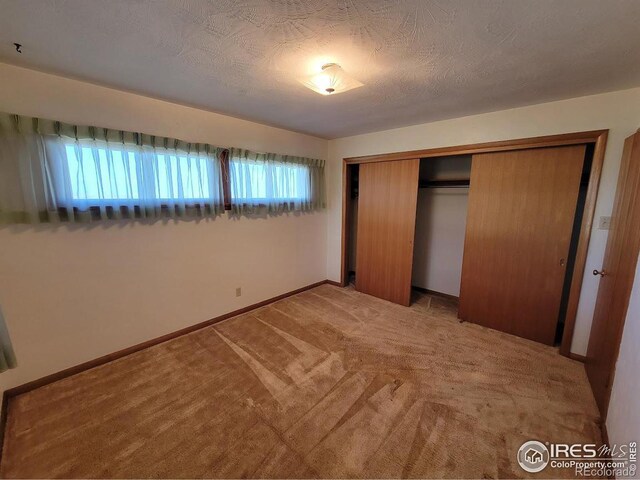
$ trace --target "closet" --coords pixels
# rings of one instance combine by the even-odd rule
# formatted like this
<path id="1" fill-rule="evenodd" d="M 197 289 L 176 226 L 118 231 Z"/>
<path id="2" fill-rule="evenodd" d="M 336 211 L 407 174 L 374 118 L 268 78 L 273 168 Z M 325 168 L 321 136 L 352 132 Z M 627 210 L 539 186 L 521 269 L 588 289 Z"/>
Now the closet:
<path id="1" fill-rule="evenodd" d="M 417 203 L 412 280 L 412 287 L 424 292 L 442 294 L 454 297 L 459 297 L 470 179 L 471 161 L 470 155 L 423 158 L 420 163 L 419 183 Z"/>
<path id="2" fill-rule="evenodd" d="M 594 136 L 592 141 L 569 141 L 567 136 L 542 137 L 526 144 L 522 141 L 506 142 L 451 148 L 439 156 L 435 150 L 346 160 L 345 166 L 343 261 L 344 279 L 354 281 L 356 290 L 406 306 L 410 305 L 412 287 L 459 298 L 458 318 L 546 344 L 568 343 L 563 333 L 572 334 L 573 319 L 565 329 L 565 319 L 574 317 L 578 298 L 606 134 L 586 131 Z"/>

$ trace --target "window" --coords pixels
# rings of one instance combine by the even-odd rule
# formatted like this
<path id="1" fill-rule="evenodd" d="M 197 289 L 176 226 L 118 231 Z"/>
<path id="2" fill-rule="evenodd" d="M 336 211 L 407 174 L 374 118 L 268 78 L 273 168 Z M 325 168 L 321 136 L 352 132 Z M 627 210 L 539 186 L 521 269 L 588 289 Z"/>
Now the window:
<path id="1" fill-rule="evenodd" d="M 64 204 L 82 208 L 94 206 L 159 206 L 181 203 L 185 204 L 220 203 L 219 172 L 218 159 L 212 156 L 182 153 L 177 151 L 105 143 L 92 141 L 93 142 L 68 142 L 64 144 L 63 182 L 70 187 L 65 190 L 69 195 L 63 195 L 59 199 Z"/>
<path id="2" fill-rule="evenodd" d="M 321 209 L 325 207 L 324 160 L 268 153 L 259 153 L 235 148 L 225 149 L 205 143 L 192 143 L 177 139 L 136 132 L 117 130 L 85 125 L 76 125 L 0 112 L 0 221 L 9 223 L 80 222 L 114 219 L 209 217 L 221 213 L 224 208 L 240 214 Z"/>
<path id="3" fill-rule="evenodd" d="M 229 208 L 235 213 L 247 213 L 258 212 L 264 209 L 269 212 L 312 210 L 324 207 L 324 162 L 320 160 L 273 154 L 264 154 L 238 149 L 230 149 L 222 162 L 229 182 L 225 187 L 225 208 Z"/>
<path id="4" fill-rule="evenodd" d="M 213 199 L 211 193 L 209 175 L 207 168 L 207 164 L 211 163 L 211 159 L 205 158 L 171 155 L 157 155 L 158 167 L 157 185 L 158 187 L 158 195 L 160 199 L 176 199 L 181 198 L 193 200 Z"/>
<path id="5" fill-rule="evenodd" d="M 311 195 L 310 186 L 310 168 L 305 165 L 289 164 L 269 162 L 260 162 L 236 159 L 230 162 L 231 194 L 232 203 L 245 203 L 263 205 L 272 202 L 293 202 L 308 201 Z"/>
<path id="6" fill-rule="evenodd" d="M 105 148 L 95 149 L 98 158 L 94 158 L 92 149 L 88 147 L 81 147 L 76 149 L 76 145 L 66 144 L 65 149 L 66 158 L 73 201 L 94 201 L 136 199 L 140 198 L 139 194 L 138 181 L 135 165 L 135 156 L 133 152 L 113 150 L 109 152 Z M 111 163 L 107 159 L 108 152 L 111 157 Z"/>

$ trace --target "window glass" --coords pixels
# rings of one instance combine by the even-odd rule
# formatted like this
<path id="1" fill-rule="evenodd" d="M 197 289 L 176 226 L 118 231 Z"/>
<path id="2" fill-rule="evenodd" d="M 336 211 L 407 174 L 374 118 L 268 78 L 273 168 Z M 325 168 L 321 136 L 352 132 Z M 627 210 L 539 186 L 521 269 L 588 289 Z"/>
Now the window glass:
<path id="1" fill-rule="evenodd" d="M 117 207 L 119 200 L 128 201 L 139 200 L 144 204 L 159 204 L 163 201 L 200 201 L 214 200 L 215 182 L 214 159 L 204 156 L 181 155 L 177 153 L 136 150 L 131 149 L 74 143 L 65 145 L 66 163 L 72 199 L 84 203 L 112 203 Z"/>

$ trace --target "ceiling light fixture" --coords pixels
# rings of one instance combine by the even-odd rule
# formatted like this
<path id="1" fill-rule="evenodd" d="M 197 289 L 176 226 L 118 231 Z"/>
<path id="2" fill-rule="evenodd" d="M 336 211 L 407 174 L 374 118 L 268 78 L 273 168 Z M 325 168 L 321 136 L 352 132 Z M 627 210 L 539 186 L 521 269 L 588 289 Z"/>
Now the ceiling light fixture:
<path id="1" fill-rule="evenodd" d="M 299 81 L 312 90 L 323 95 L 333 95 L 344 92 L 362 86 L 362 83 L 348 76 L 340 66 L 334 63 L 327 63 L 322 66 L 322 72 L 308 76 Z"/>

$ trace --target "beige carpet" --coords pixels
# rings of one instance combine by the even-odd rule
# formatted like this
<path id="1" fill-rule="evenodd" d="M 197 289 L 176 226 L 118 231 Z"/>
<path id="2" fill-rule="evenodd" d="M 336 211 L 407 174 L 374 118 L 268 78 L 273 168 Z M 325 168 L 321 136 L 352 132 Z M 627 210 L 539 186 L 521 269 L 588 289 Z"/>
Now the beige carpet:
<path id="1" fill-rule="evenodd" d="M 599 442 L 598 416 L 582 364 L 560 356 L 555 349 L 470 324 L 461 324 L 456 319 L 454 303 L 437 297 L 420 296 L 410 309 L 349 290 L 325 285 L 14 398 L 10 403 L 1 471 L 2 477 L 229 477 L 439 477 L 508 478 L 529 476 L 516 464 L 516 452 L 525 439 L 559 442 Z M 563 475 L 562 471 L 552 471 L 547 476 Z"/>

